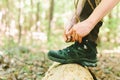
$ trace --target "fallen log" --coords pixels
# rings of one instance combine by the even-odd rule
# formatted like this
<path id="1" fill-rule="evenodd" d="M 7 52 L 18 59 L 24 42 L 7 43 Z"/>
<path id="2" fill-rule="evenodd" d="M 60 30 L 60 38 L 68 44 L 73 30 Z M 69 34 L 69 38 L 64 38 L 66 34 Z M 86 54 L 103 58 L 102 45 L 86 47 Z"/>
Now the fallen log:
<path id="1" fill-rule="evenodd" d="M 67 64 L 53 63 L 53 64 L 48 70 L 45 75 L 45 77 L 41 80 L 94 80 L 91 74 L 88 69 L 80 65 L 76 64 Z"/>

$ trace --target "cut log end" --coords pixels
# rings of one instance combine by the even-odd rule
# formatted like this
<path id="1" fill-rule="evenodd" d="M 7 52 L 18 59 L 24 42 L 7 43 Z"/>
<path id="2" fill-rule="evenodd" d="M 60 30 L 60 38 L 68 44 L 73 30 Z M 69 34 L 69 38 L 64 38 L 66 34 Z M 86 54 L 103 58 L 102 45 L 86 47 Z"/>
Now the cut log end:
<path id="1" fill-rule="evenodd" d="M 41 80 L 94 80 L 91 74 L 87 68 L 80 66 L 82 65 L 74 64 L 67 64 L 53 63 L 53 64 L 46 73 L 44 78 Z"/>

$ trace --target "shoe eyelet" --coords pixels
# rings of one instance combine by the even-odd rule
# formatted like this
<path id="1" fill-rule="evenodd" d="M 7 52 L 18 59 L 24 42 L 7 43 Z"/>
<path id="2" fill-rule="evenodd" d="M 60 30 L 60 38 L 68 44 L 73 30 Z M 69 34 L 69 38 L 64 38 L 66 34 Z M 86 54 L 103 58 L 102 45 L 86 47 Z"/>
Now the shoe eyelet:
<path id="1" fill-rule="evenodd" d="M 84 44 L 84 49 L 88 49 L 89 48 L 85 45 Z"/>
<path id="2" fill-rule="evenodd" d="M 67 52 L 70 52 L 70 50 L 67 50 Z"/>
<path id="3" fill-rule="evenodd" d="M 79 50 L 82 48 L 78 47 L 78 51 Z"/>
<path id="4" fill-rule="evenodd" d="M 88 40 L 85 41 L 88 42 Z"/>

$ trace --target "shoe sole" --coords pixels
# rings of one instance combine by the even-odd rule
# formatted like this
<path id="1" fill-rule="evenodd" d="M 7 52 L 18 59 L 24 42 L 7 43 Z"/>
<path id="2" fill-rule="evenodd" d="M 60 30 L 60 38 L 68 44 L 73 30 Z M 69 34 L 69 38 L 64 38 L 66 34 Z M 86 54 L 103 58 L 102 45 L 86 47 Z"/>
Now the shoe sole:
<path id="1" fill-rule="evenodd" d="M 92 67 L 96 67 L 97 66 L 96 62 L 98 61 L 96 60 L 92 60 L 84 58 L 79 59 L 75 60 L 77 59 L 72 59 L 68 60 L 70 59 L 66 60 L 65 60 L 57 58 L 50 56 L 48 56 L 50 60 L 57 62 L 59 62 L 63 64 L 71 63 L 75 63 L 79 64 L 83 66 Z"/>

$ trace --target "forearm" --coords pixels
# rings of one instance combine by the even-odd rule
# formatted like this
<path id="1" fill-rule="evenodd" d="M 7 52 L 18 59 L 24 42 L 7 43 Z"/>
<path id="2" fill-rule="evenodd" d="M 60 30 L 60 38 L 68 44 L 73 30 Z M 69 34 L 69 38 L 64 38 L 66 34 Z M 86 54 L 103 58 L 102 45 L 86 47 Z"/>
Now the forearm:
<path id="1" fill-rule="evenodd" d="M 70 19 L 69 23 L 65 28 L 66 32 L 68 32 L 73 26 L 75 24 L 78 22 L 79 16 L 81 13 L 83 8 L 86 1 L 87 0 L 79 0 L 78 4 L 73 4 L 76 5 L 77 5 L 77 7 L 74 12 L 71 18 Z"/>
<path id="2" fill-rule="evenodd" d="M 79 0 L 76 11 L 76 14 L 79 16 L 80 15 L 85 4 L 86 0 Z"/>
<path id="3" fill-rule="evenodd" d="M 97 6 L 93 12 L 88 18 L 87 20 L 89 21 L 94 25 L 96 25 L 108 12 L 113 9 L 113 8 L 116 4 L 120 2 L 120 0 L 102 0 L 98 6 Z M 95 27 L 93 26 L 92 26 L 91 29 Z"/>
<path id="4" fill-rule="evenodd" d="M 77 18 L 79 18 L 79 16 L 81 13 L 83 8 L 86 1 L 87 0 L 79 0 L 77 7 L 75 10 L 71 20 L 74 22 L 77 22 Z"/>

